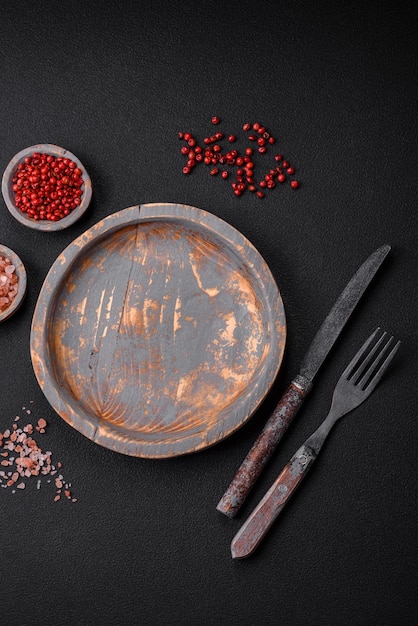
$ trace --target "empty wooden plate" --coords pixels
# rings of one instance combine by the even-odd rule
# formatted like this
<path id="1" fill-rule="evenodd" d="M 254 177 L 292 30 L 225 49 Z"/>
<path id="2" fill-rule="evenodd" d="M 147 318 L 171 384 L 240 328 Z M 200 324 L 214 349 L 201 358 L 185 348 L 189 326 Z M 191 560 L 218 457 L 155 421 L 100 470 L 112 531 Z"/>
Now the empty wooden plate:
<path id="1" fill-rule="evenodd" d="M 251 243 L 233 227 L 214 215 L 190 206 L 174 204 L 147 204 L 123 210 L 104 219 L 71 243 L 56 260 L 46 278 L 35 309 L 31 332 L 31 355 L 36 377 L 47 399 L 61 417 L 93 441 L 120 453 L 149 458 L 171 457 L 203 449 L 230 435 L 249 419 L 269 391 L 282 361 L 286 335 L 285 315 L 282 300 L 274 279 L 266 263 Z"/>

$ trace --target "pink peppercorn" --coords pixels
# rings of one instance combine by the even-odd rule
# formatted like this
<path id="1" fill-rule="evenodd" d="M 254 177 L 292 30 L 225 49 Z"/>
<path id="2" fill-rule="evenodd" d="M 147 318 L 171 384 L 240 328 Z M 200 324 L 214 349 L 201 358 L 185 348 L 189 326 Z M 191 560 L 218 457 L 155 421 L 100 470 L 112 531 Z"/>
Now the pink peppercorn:
<path id="1" fill-rule="evenodd" d="M 82 171 L 73 160 L 63 157 L 55 157 L 44 153 L 34 152 L 31 156 L 27 156 L 17 167 L 12 180 L 12 187 L 15 194 L 14 199 L 15 206 L 30 218 L 36 220 L 43 220 L 58 221 L 65 217 L 81 203 L 82 189 L 83 184 Z"/>
<path id="2" fill-rule="evenodd" d="M 232 143 L 238 139 L 236 135 L 218 132 L 203 139 L 203 147 L 198 145 L 196 140 L 191 133 L 179 133 L 177 137 L 184 139 L 188 145 L 182 152 L 188 158 L 187 165 L 183 170 L 185 174 L 189 174 L 199 161 L 211 166 L 209 172 L 211 176 L 219 175 L 224 179 L 229 178 L 230 172 L 220 167 L 226 165 L 235 169 L 236 180 L 231 184 L 234 194 L 238 197 L 247 189 L 260 198 L 265 197 L 265 191 L 274 189 L 278 183 L 285 183 L 288 176 L 294 176 L 295 170 L 279 153 L 274 156 L 275 161 L 281 164 L 270 168 L 259 182 L 255 183 L 255 173 L 257 169 L 257 179 L 261 155 L 265 155 L 268 151 L 268 147 L 275 144 L 276 140 L 265 126 L 256 122 L 252 124 L 246 122 L 242 126 L 242 130 L 250 133 L 245 137 L 251 142 L 256 142 L 257 151 L 250 147 L 244 147 L 240 153 L 236 150 L 226 150 L 222 144 L 222 140 Z M 292 188 L 296 189 L 300 186 L 298 181 L 289 181 Z M 221 122 L 219 117 L 213 116 L 211 120 L 215 125 Z M 30 199 L 36 204 L 38 198 L 34 197 Z"/>

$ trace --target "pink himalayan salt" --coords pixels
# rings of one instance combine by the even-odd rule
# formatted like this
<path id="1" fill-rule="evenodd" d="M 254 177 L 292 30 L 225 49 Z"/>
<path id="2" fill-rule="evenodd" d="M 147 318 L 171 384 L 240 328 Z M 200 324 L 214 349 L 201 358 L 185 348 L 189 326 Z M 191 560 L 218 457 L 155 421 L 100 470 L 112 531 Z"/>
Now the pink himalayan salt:
<path id="1" fill-rule="evenodd" d="M 18 416 L 16 416 L 13 430 L 7 429 L 0 433 L 0 449 L 4 450 L 0 453 L 0 457 L 7 457 L 0 461 L 0 488 L 12 488 L 12 493 L 16 493 L 16 489 L 24 490 L 26 486 L 26 480 L 34 477 L 53 476 L 58 473 L 57 467 L 62 469 L 62 463 L 58 462 L 56 468 L 52 461 L 52 451 L 43 452 L 38 443 L 32 436 L 35 429 L 32 424 L 28 424 L 22 428 L 17 427 Z M 77 502 L 77 498 L 73 497 L 70 489 L 71 483 L 65 481 L 60 473 L 56 479 L 47 479 L 48 483 L 53 482 L 56 488 L 55 503 L 64 497 L 73 503 Z M 44 418 L 40 418 L 36 429 L 42 434 L 48 424 Z M 41 481 L 38 477 L 36 489 L 40 490 Z"/>
<path id="2" fill-rule="evenodd" d="M 0 255 L 0 313 L 7 309 L 11 305 L 17 294 L 18 288 L 18 278 L 15 267 L 7 257 Z"/>

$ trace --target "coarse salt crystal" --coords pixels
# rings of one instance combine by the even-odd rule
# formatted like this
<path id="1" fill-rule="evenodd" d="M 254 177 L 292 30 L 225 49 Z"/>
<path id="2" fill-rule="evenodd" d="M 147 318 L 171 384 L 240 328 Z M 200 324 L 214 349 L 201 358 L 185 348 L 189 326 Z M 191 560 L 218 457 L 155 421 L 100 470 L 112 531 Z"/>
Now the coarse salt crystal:
<path id="1" fill-rule="evenodd" d="M 6 310 L 11 304 L 16 296 L 18 289 L 18 277 L 15 272 L 16 268 L 6 257 L 0 255 L 0 313 Z"/>
<path id="2" fill-rule="evenodd" d="M 4 488 L 16 486 L 11 493 L 16 493 L 16 489 L 23 490 L 26 486 L 26 481 L 22 480 L 18 483 L 19 478 L 28 479 L 34 476 L 53 474 L 58 473 L 51 461 L 52 451 L 43 452 L 38 443 L 33 437 L 35 429 L 33 424 L 28 424 L 22 428 L 18 427 L 19 416 L 15 416 L 12 431 L 8 429 L 0 434 L 0 446 L 4 451 L 0 453 L 5 458 L 0 462 L 2 466 L 9 468 L 7 473 L 0 469 L 0 474 L 4 479 L 5 484 L 0 485 Z M 69 490 L 71 483 L 64 481 L 64 477 L 60 473 L 54 481 L 56 488 L 55 501 L 60 500 L 63 485 L 65 484 L 65 495 L 67 499 L 76 502 Z M 44 434 L 47 423 L 43 417 L 37 421 L 36 431 Z M 41 488 L 41 480 L 37 480 L 37 490 Z M 9 456 L 10 452 L 15 452 L 15 456 Z M 61 469 L 62 463 L 58 462 L 57 466 Z M 4 482 L 0 478 L 0 483 Z M 49 478 L 48 483 L 52 482 Z"/>

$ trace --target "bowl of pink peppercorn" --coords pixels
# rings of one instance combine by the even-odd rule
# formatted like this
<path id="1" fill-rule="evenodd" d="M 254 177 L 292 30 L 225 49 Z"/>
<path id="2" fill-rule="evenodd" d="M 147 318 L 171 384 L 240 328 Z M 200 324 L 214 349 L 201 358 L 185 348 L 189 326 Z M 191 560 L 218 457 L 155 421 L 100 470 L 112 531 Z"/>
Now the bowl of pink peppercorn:
<path id="1" fill-rule="evenodd" d="M 76 156 L 64 148 L 51 144 L 38 144 L 22 150 L 13 157 L 5 170 L 2 181 L 2 194 L 9 212 L 21 223 L 31 228 L 44 231 L 54 231 L 61 230 L 71 225 L 83 215 L 90 204 L 92 192 L 91 180 L 84 166 Z"/>
<path id="2" fill-rule="evenodd" d="M 17 311 L 23 300 L 26 292 L 27 279 L 24 265 L 18 255 L 9 248 L 0 243 L 0 322 L 4 321 Z"/>

